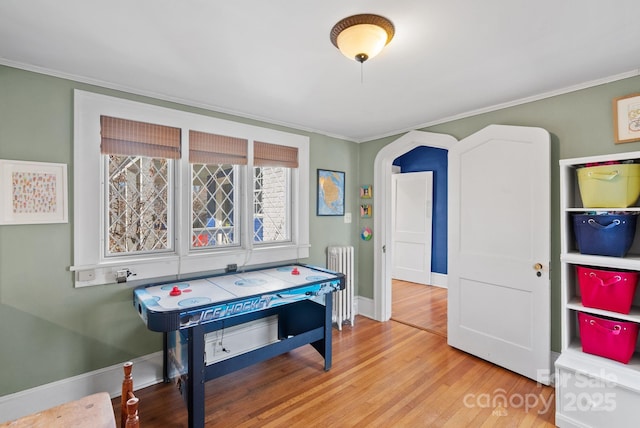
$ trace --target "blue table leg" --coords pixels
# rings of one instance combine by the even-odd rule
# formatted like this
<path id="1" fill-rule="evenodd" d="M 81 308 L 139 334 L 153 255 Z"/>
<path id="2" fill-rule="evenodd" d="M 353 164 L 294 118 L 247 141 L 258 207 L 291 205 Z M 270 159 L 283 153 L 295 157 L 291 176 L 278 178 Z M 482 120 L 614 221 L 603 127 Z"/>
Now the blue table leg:
<path id="1" fill-rule="evenodd" d="M 332 363 L 332 305 L 333 301 L 332 294 L 325 294 L 325 307 L 324 338 L 324 370 L 326 371 L 330 370 Z"/>
<path id="2" fill-rule="evenodd" d="M 187 395 L 188 423 L 189 428 L 204 428 L 205 411 L 204 407 L 205 401 L 204 397 L 205 387 L 205 364 L 204 357 L 205 353 L 204 346 L 205 342 L 204 337 L 204 329 L 202 325 L 198 325 L 189 329 L 188 338 L 188 387 Z"/>

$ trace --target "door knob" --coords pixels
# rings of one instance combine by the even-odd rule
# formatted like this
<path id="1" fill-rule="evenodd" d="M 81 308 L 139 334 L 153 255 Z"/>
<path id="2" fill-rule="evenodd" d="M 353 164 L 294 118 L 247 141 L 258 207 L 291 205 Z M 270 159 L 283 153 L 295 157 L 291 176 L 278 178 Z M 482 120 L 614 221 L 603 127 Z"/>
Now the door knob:
<path id="1" fill-rule="evenodd" d="M 543 266 L 541 263 L 537 263 L 533 266 L 536 271 L 536 275 L 537 277 L 541 277 L 542 275 Z"/>

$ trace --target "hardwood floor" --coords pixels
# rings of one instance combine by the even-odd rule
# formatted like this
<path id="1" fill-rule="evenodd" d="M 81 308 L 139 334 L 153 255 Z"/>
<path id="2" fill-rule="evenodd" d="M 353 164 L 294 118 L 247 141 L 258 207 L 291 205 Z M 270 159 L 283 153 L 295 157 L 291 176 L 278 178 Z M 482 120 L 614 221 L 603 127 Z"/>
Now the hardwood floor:
<path id="1" fill-rule="evenodd" d="M 394 279 L 392 282 L 392 320 L 431 332 L 439 335 L 445 337 L 447 336 L 447 289 L 439 287 L 423 285 Z"/>
<path id="2" fill-rule="evenodd" d="M 305 346 L 289 353 L 206 383 L 206 427 L 490 427 L 554 427 L 554 390 L 448 346 L 443 336 L 393 321 L 381 323 L 358 315 L 354 327 L 345 325 L 342 331 L 333 330 L 333 368 L 326 373 L 323 369 L 323 360 L 311 346 Z M 145 428 L 175 428 L 188 426 L 186 409 L 174 384 L 158 384 L 135 392 L 140 401 L 141 426 Z M 115 410 L 119 413 L 119 397 L 113 400 Z"/>

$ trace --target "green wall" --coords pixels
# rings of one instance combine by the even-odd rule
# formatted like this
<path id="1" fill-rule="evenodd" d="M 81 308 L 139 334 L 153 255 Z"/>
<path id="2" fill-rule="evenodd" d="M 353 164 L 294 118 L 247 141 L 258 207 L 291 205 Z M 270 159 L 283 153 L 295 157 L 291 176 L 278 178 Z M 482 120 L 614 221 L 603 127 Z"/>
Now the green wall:
<path id="1" fill-rule="evenodd" d="M 373 219 L 359 219 L 359 188 L 360 184 L 373 184 L 374 161 L 379 150 L 400 136 L 385 138 L 360 144 L 191 107 L 156 100 L 8 67 L 0 66 L 0 159 L 9 159 L 65 163 L 69 165 L 70 219 L 69 224 L 0 226 L 0 368 L 0 396 L 123 362 L 161 349 L 161 335 L 148 331 L 131 306 L 131 285 L 116 284 L 75 289 L 69 270 L 73 257 L 73 89 L 80 89 L 310 136 L 310 257 L 302 262 L 325 265 L 325 248 L 332 244 L 355 245 L 358 268 L 356 273 L 357 295 L 373 298 L 373 241 L 364 242 L 359 239 L 360 226 L 373 226 Z M 422 130 L 451 134 L 460 140 L 490 124 L 537 126 L 547 129 L 552 135 L 552 350 L 560 350 L 559 319 L 559 204 L 558 159 L 639 150 L 640 143 L 613 144 L 611 101 L 615 97 L 640 91 L 640 76 L 430 127 Z M 345 224 L 342 217 L 316 217 L 316 172 L 317 168 L 345 171 L 347 211 L 352 213 L 353 223 Z M 379 207 L 374 189 L 374 215 Z"/>
<path id="2" fill-rule="evenodd" d="M 640 151 L 640 142 L 614 144 L 614 137 L 612 111 L 612 100 L 617 97 L 640 92 L 640 77 L 636 76 L 622 80 L 491 112 L 449 122 L 421 129 L 425 131 L 449 134 L 460 140 L 491 124 L 542 127 L 551 133 L 551 164 L 552 168 L 551 187 L 551 247 L 552 327 L 552 349 L 558 352 L 561 348 L 560 321 L 560 283 L 559 256 L 560 250 L 559 181 L 559 159 L 632 151 Z M 375 158 L 379 150 L 400 136 L 396 136 L 362 144 L 359 156 L 360 179 L 362 183 L 372 183 Z M 360 272 L 359 295 L 373 298 L 373 250 L 370 242 L 361 242 L 359 252 Z M 376 206 L 374 202 L 374 216 Z"/>
<path id="3" fill-rule="evenodd" d="M 20 225 L 0 225 L 0 358 L 0 396 L 12 393 L 126 361 L 161 349 L 161 335 L 148 331 L 131 305 L 132 285 L 115 284 L 75 289 L 72 275 L 68 269 L 73 259 L 73 89 L 80 89 L 305 135 L 310 136 L 310 243 L 310 257 L 302 262 L 325 266 L 325 246 L 334 243 L 356 245 L 357 237 L 353 224 L 345 224 L 342 217 L 316 217 L 316 168 L 345 171 L 347 180 L 346 197 L 348 212 L 357 213 L 357 167 L 358 147 L 355 143 L 185 106 L 156 100 L 8 67 L 0 66 L 0 159 L 24 160 L 63 163 L 68 164 L 70 207 L 68 224 Z"/>

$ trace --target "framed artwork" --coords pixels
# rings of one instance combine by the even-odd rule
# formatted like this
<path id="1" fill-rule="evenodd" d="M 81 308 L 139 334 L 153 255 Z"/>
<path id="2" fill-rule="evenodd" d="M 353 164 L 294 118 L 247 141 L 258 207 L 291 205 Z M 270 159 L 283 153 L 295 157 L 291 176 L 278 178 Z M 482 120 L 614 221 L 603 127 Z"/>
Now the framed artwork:
<path id="1" fill-rule="evenodd" d="M 372 216 L 372 205 L 370 204 L 361 204 L 360 207 L 360 212 L 361 218 L 371 218 Z"/>
<path id="2" fill-rule="evenodd" d="M 370 185 L 365 185 L 360 187 L 360 198 L 364 199 L 368 199 L 372 198 L 372 186 Z"/>
<path id="3" fill-rule="evenodd" d="M 364 241 L 370 241 L 372 237 L 372 232 L 371 228 L 367 227 L 363 227 L 361 230 L 361 239 Z"/>
<path id="4" fill-rule="evenodd" d="M 640 93 L 636 93 L 613 99 L 613 110 L 615 141 L 616 144 L 636 141 L 640 141 Z"/>
<path id="5" fill-rule="evenodd" d="M 0 160 L 0 224 L 68 223 L 67 169 L 67 164 L 19 161 L 13 160 Z"/>
<path id="6" fill-rule="evenodd" d="M 344 216 L 345 194 L 345 172 L 319 169 L 317 171 L 317 216 Z"/>

